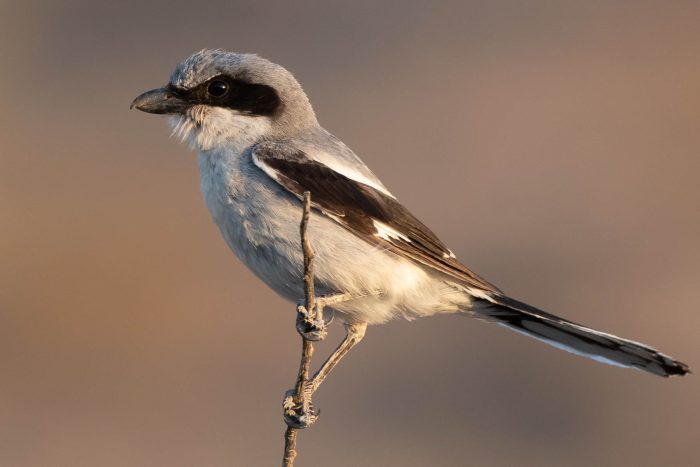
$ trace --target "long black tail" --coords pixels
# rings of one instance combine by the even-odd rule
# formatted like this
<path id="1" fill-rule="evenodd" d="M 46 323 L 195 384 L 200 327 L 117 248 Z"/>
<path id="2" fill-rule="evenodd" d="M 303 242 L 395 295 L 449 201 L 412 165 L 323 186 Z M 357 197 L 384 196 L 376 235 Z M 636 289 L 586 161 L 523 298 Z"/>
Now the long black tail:
<path id="1" fill-rule="evenodd" d="M 479 317 L 494 321 L 518 332 L 537 339 L 555 347 L 599 361 L 607 364 L 643 370 L 661 376 L 684 375 L 690 372 L 688 365 L 675 360 L 646 345 L 591 329 L 542 311 L 536 308 L 503 295 L 489 293 L 474 299 L 476 307 L 473 312 Z"/>

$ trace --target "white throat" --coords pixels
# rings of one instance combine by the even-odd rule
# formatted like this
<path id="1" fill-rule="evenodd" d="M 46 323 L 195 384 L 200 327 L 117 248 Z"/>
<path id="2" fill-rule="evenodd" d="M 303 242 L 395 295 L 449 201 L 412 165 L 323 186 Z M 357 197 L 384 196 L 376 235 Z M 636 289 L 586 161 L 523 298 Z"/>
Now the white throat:
<path id="1" fill-rule="evenodd" d="M 208 151 L 226 146 L 232 146 L 242 148 L 258 142 L 261 138 L 270 132 L 271 124 L 269 117 L 247 115 L 228 109 L 202 105 L 192 106 L 183 116 L 171 118 L 172 134 L 183 142 L 187 141 L 193 149 L 201 151 Z"/>

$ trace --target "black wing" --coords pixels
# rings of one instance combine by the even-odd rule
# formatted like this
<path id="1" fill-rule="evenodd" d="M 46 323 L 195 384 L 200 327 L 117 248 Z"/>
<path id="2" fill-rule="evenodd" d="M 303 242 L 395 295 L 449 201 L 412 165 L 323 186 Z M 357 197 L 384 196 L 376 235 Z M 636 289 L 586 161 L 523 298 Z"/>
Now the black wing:
<path id="1" fill-rule="evenodd" d="M 252 157 L 254 164 L 291 193 L 301 198 L 306 190 L 310 192 L 313 206 L 364 240 L 394 252 L 452 277 L 468 287 L 487 291 L 500 292 L 497 288 L 471 271 L 454 258 L 453 254 L 432 231 L 416 218 L 394 198 L 370 186 L 352 179 L 307 156 L 304 152 L 287 144 L 268 142 L 255 146 Z"/>

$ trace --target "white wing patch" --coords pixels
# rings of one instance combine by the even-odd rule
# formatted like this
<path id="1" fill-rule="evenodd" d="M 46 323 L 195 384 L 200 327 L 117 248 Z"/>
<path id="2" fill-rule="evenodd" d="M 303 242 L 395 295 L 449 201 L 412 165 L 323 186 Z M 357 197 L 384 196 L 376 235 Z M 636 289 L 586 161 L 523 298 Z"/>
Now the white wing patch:
<path id="1" fill-rule="evenodd" d="M 323 161 L 324 165 L 330 168 L 334 171 L 356 182 L 366 185 L 379 191 L 390 197 L 395 199 L 395 197 L 384 187 L 368 178 L 354 169 L 335 163 L 327 163 Z M 262 170 L 269 176 L 279 183 L 280 182 L 277 171 L 271 168 L 259 160 L 254 150 L 252 156 L 253 163 Z"/>
<path id="2" fill-rule="evenodd" d="M 263 172 L 274 180 L 278 183 L 280 183 L 280 178 L 279 180 L 278 172 L 259 160 L 259 158 L 254 150 L 252 153 L 252 160 L 255 166 L 262 170 Z"/>
<path id="3" fill-rule="evenodd" d="M 363 174 L 361 170 L 352 166 L 343 160 L 339 160 L 328 153 L 319 151 L 315 152 L 308 152 L 308 157 L 325 165 L 333 170 L 354 181 L 368 186 L 373 188 L 394 199 L 396 197 L 388 191 L 377 178 L 373 179 L 371 175 Z M 368 171 L 367 167 L 361 167 Z"/>
<path id="4" fill-rule="evenodd" d="M 466 291 L 471 295 L 477 298 L 482 299 L 488 301 L 492 303 L 496 303 L 496 302 L 493 297 L 490 296 L 486 291 L 479 289 L 478 289 L 471 287 L 466 287 Z"/>
<path id="5" fill-rule="evenodd" d="M 392 239 L 400 239 L 406 242 L 412 241 L 405 235 L 401 233 L 389 226 L 375 219 L 374 218 L 373 223 L 376 230 L 375 235 L 385 240 L 389 241 Z"/>
<path id="6" fill-rule="evenodd" d="M 453 250 L 448 249 L 446 253 L 443 253 L 443 258 L 445 258 L 456 259 L 456 255 L 451 251 Z"/>
<path id="7" fill-rule="evenodd" d="M 356 171 L 351 168 L 343 166 L 339 166 L 333 167 L 331 163 L 330 167 L 337 172 L 357 182 L 371 187 L 377 190 L 390 197 L 395 199 L 395 196 L 389 192 L 386 188 L 379 184 L 371 180 L 362 174 Z"/>

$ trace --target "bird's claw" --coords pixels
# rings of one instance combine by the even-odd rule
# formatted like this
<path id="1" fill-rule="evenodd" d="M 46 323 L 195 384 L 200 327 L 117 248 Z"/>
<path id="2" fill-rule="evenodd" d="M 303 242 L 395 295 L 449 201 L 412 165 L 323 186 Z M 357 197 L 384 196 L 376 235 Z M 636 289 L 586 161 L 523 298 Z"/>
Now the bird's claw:
<path id="1" fill-rule="evenodd" d="M 298 305 L 297 310 L 298 314 L 297 315 L 296 328 L 298 332 L 304 339 L 315 342 L 323 340 L 327 335 L 327 325 L 333 320 L 333 314 L 328 322 L 323 321 L 322 316 L 317 319 L 317 316 L 313 315 L 302 305 Z"/>
<path id="2" fill-rule="evenodd" d="M 315 410 L 311 402 L 310 398 L 305 396 L 301 402 L 295 402 L 293 389 L 286 392 L 286 394 L 283 403 L 283 417 L 286 424 L 291 427 L 301 429 L 311 426 L 318 418 L 320 414 L 320 410 Z"/>

